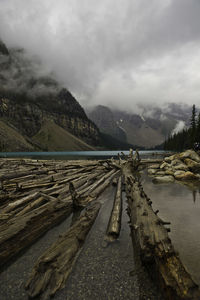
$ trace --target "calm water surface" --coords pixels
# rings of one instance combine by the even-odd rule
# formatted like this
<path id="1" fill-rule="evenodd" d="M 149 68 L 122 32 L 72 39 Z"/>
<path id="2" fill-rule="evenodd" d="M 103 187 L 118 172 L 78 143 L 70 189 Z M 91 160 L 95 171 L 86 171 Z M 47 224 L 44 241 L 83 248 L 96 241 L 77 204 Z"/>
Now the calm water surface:
<path id="1" fill-rule="evenodd" d="M 0 157 L 8 158 L 19 157 L 37 158 L 40 159 L 63 159 L 67 160 L 74 159 L 105 159 L 118 156 L 118 153 L 121 153 L 121 150 L 115 150 L 117 151 L 112 150 L 114 151 L 68 151 L 46 152 L 0 152 Z M 164 155 L 165 151 L 145 150 L 147 151 L 139 151 L 140 154 L 142 158 L 153 157 L 155 158 L 157 156 Z M 130 151 L 122 151 L 128 156 L 129 152 Z"/>
<path id="2" fill-rule="evenodd" d="M 170 229 L 171 227 L 171 233 L 169 234 L 176 249 L 179 253 L 181 259 L 195 281 L 200 285 L 200 186 L 191 188 L 185 186 L 179 183 L 161 184 L 153 184 L 150 178 L 145 174 L 142 179 L 145 192 L 150 197 L 153 202 L 153 206 L 154 210 L 159 209 L 159 215 L 163 220 L 171 222 Z"/>

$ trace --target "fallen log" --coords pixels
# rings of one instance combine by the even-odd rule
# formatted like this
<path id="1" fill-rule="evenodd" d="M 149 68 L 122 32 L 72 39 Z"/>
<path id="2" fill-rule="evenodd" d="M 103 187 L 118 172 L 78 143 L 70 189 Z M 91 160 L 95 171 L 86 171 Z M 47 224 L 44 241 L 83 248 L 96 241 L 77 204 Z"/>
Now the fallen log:
<path id="1" fill-rule="evenodd" d="M 70 215 L 72 211 L 72 203 L 70 197 L 64 201 L 52 201 L 34 210 L 29 212 L 22 216 L 18 216 L 14 217 L 1 227 L 0 238 L 0 266 L 1 266 L 8 262 L 13 257 L 20 253 L 20 251 L 24 249 L 33 243 L 47 231 L 51 228 L 56 225 L 62 221 Z"/>
<path id="2" fill-rule="evenodd" d="M 27 196 L 23 197 L 20 199 L 14 202 L 9 203 L 5 209 L 3 209 L 1 213 L 6 214 L 4 213 L 8 213 L 15 210 L 17 208 L 21 206 L 23 206 L 27 204 L 29 202 L 33 200 L 37 197 L 39 196 L 39 192 L 35 192 Z"/>
<path id="3" fill-rule="evenodd" d="M 29 280 L 26 285 L 27 292 L 30 298 L 41 297 L 39 298 L 47 299 L 55 294 L 57 290 L 63 288 L 68 277 L 72 270 L 72 268 L 80 252 L 80 249 L 83 245 L 85 239 L 97 216 L 100 208 L 100 203 L 94 203 L 88 207 L 85 212 L 74 224 L 66 233 L 59 237 L 59 238 L 38 260 L 35 265 Z"/>
<path id="4" fill-rule="evenodd" d="M 39 189 L 25 196 L 20 192 L 13 191 L 13 194 L 9 194 L 10 199 L 15 201 L 10 202 L 8 206 L 4 208 L 4 214 L 1 215 L 0 219 L 3 223 L 1 224 L 0 241 L 0 266 L 1 266 L 8 262 L 11 258 L 16 256 L 21 251 L 33 243 L 42 235 L 52 227 L 56 225 L 70 215 L 73 209 L 71 196 L 68 192 L 68 185 L 60 185 L 58 181 L 53 188 L 58 187 L 63 189 L 58 191 L 60 192 L 54 190 L 54 198 L 51 193 L 47 193 L 52 189 Z M 104 191 L 111 181 L 119 172 L 115 171 L 109 174 L 103 175 L 101 170 L 89 175 L 85 175 L 84 173 L 79 174 L 80 183 L 78 180 L 78 174 L 71 176 L 71 179 L 77 180 L 75 184 L 78 188 L 77 191 L 84 195 L 86 187 L 84 183 L 87 183 L 87 191 L 91 186 L 93 191 L 81 197 L 81 207 L 85 207 L 90 202 L 96 199 L 100 193 Z M 99 176 L 104 177 L 104 181 L 98 178 Z M 93 179 L 97 179 L 98 184 L 97 186 Z M 69 182 L 69 178 L 67 178 L 67 182 Z"/>
<path id="5" fill-rule="evenodd" d="M 126 191 L 128 202 L 128 213 L 130 217 L 132 235 L 133 241 L 138 247 L 142 263 L 152 271 L 152 268 L 156 270 L 158 281 L 164 292 L 166 299 L 200 299 L 200 292 L 197 284 L 193 280 L 183 265 L 177 253 L 174 248 L 168 235 L 168 229 L 164 227 L 165 222 L 161 220 L 153 210 L 151 206 L 151 202 L 144 192 L 140 183 L 131 175 L 126 172 Z"/>
<path id="6" fill-rule="evenodd" d="M 5 175 L 5 174 L 0 176 L 0 181 L 2 181 L 6 180 L 20 177 L 30 175 L 30 173 L 33 174 L 37 175 L 42 174 L 48 174 L 48 169 L 38 170 L 34 170 L 30 169 L 32 170 L 28 170 L 24 172 L 25 171 L 17 172 L 13 172 L 10 174 Z"/>
<path id="7" fill-rule="evenodd" d="M 95 182 L 90 186 L 88 186 L 84 189 L 86 190 L 81 191 L 78 196 L 86 197 L 87 196 L 92 193 L 93 190 L 97 189 L 97 187 L 101 185 L 106 179 L 113 178 L 113 174 L 117 173 L 116 172 L 116 170 L 114 169 L 109 172 L 105 174 L 104 172 L 104 174 L 100 179 Z"/>
<path id="8" fill-rule="evenodd" d="M 118 239 L 120 232 L 121 228 L 121 224 L 122 206 L 122 177 L 120 176 L 118 180 L 116 193 L 115 197 L 111 214 L 108 225 L 106 233 L 106 240 L 109 241 L 114 241 L 117 237 Z"/>
<path id="9" fill-rule="evenodd" d="M 92 188 L 88 190 L 88 188 L 78 192 L 71 190 L 73 194 L 72 195 L 73 200 L 76 207 L 85 207 L 87 203 L 88 203 L 95 200 L 109 185 L 113 179 L 114 178 L 119 175 L 121 171 L 119 169 L 117 172 L 115 169 L 113 173 L 108 175 L 104 176 L 104 181 L 102 182 L 102 180 L 98 182 L 101 182 L 100 184 L 95 184 L 95 188 L 91 187 Z"/>

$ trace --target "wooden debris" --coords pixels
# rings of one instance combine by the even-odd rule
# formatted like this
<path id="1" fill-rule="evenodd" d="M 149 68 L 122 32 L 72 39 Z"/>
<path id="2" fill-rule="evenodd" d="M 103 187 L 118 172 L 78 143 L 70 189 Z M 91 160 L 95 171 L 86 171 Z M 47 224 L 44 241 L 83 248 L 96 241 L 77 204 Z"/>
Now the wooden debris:
<path id="1" fill-rule="evenodd" d="M 117 190 L 107 230 L 107 239 L 112 240 L 118 237 L 120 231 L 122 204 L 121 200 L 122 184 L 122 175 L 124 179 L 123 186 L 126 191 L 128 202 L 128 212 L 130 216 L 132 237 L 140 252 L 141 260 L 146 267 L 154 267 L 159 282 L 163 289 L 167 299 L 200 299 L 200 291 L 182 264 L 168 236 L 169 228 L 164 227 L 170 223 L 160 219 L 157 212 L 153 211 L 151 206 L 152 202 L 145 194 L 138 180 L 137 170 L 142 166 L 159 160 L 141 160 L 137 151 L 130 150 L 129 156 L 122 153 L 118 155 L 118 160 L 86 161 L 64 161 L 20 159 L 0 159 L 0 267 L 4 265 L 33 243 L 47 231 L 69 216 L 73 210 L 77 217 L 72 219 L 71 226 L 67 233 L 65 234 L 42 255 L 35 267 L 27 286 L 30 297 L 47 297 L 55 294 L 58 289 L 63 287 L 75 261 L 86 236 L 98 213 L 100 206 L 94 202 L 98 197 L 113 181 L 117 183 Z M 82 207 L 85 212 L 81 212 Z"/>
<path id="2" fill-rule="evenodd" d="M 144 192 L 140 183 L 131 175 L 126 176 L 126 190 L 128 202 L 128 212 L 130 216 L 133 241 L 137 246 L 139 250 L 141 259 L 146 268 L 155 269 L 161 286 L 167 299 L 200 299 L 200 291 L 183 265 L 179 257 L 175 251 L 170 239 L 168 236 L 168 229 L 164 227 L 165 222 L 160 219 L 154 212 L 151 206 L 151 202 Z"/>
<path id="3" fill-rule="evenodd" d="M 88 233 L 98 214 L 100 207 L 100 203 L 94 203 L 87 208 L 85 212 L 74 225 L 53 244 L 38 260 L 33 270 L 30 278 L 26 286 L 30 298 L 34 298 L 38 296 L 42 298 L 40 294 L 44 294 L 44 298 L 47 299 L 55 294 L 57 290 L 62 289 L 65 285 L 65 283 L 80 252 L 80 248 L 81 248 Z"/>
<path id="4" fill-rule="evenodd" d="M 99 162 L 88 163 L 83 160 L 83 164 L 65 162 L 61 164 L 60 162 L 47 161 L 41 165 L 41 162 L 34 162 L 34 170 L 32 162 L 24 165 L 24 161 L 18 160 L 14 161 L 15 167 L 15 171 L 8 171 L 13 160 L 6 161 L 4 173 L 1 169 L 1 177 L 4 183 L 4 187 L 5 191 L 0 191 L 0 266 L 4 265 L 13 257 L 17 256 L 20 252 L 33 243 L 48 230 L 69 216 L 75 207 L 73 206 L 69 186 L 73 186 L 78 196 L 79 206 L 84 207 L 90 202 L 97 199 L 98 195 L 105 190 L 112 180 L 120 172 L 115 170 L 110 170 L 106 168 Z M 16 172 L 22 169 L 23 165 L 23 171 Z M 16 189 L 16 186 L 21 187 Z"/>
<path id="5" fill-rule="evenodd" d="M 21 215 L 15 216 L 8 221 L 2 225 L 0 233 L 0 267 L 6 263 L 13 257 L 17 255 L 22 250 L 33 243 L 48 230 L 66 218 L 71 214 L 72 210 L 72 204 L 69 198 L 68 201 L 62 202 L 54 202 L 52 201 L 30 211 L 29 211 L 22 216 Z"/>
<path id="6" fill-rule="evenodd" d="M 120 232 L 121 228 L 121 224 L 122 206 L 122 177 L 120 176 L 118 180 L 116 193 L 115 197 L 111 214 L 108 225 L 106 233 L 106 240 L 109 241 L 114 241 L 117 237 L 118 239 Z"/>

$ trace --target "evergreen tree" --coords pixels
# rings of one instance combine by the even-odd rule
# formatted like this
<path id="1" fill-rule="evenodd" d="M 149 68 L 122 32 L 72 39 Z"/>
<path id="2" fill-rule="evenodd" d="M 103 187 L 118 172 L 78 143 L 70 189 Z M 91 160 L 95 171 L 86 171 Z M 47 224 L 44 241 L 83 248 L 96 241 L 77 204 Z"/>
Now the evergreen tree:
<path id="1" fill-rule="evenodd" d="M 195 136 L 196 142 L 200 143 L 200 112 L 199 112 L 197 120 L 196 129 L 196 138 Z"/>
<path id="2" fill-rule="evenodd" d="M 196 109 L 195 105 L 193 105 L 192 110 L 191 122 L 190 125 L 191 125 L 190 128 L 190 145 L 193 149 L 194 141 L 195 143 L 196 133 Z"/>
<path id="3" fill-rule="evenodd" d="M 195 105 L 193 105 L 192 110 L 192 115 L 190 121 L 190 126 L 188 129 L 184 129 L 180 132 L 171 136 L 170 135 L 166 141 L 165 140 L 164 148 L 165 150 L 169 150 L 182 151 L 186 149 L 193 148 L 194 146 L 194 142 L 200 142 L 200 112 L 196 121 L 196 109 Z"/>

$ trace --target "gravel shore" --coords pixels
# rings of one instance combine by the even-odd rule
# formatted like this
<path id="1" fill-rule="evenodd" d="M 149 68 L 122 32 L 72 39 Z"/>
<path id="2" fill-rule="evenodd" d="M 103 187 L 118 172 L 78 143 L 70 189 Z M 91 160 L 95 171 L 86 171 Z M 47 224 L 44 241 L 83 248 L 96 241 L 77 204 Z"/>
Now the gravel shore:
<path id="1" fill-rule="evenodd" d="M 60 300 L 67 299 L 71 300 L 116 299 L 136 299 L 147 299 L 158 300 L 163 298 L 149 278 L 145 271 L 140 265 L 137 255 L 133 253 L 133 248 L 128 223 L 128 217 L 125 210 L 126 206 L 125 198 L 123 204 L 122 227 L 121 234 L 118 240 L 111 244 L 105 244 L 104 239 L 107 225 L 112 207 L 114 195 L 114 188 L 110 187 L 98 198 L 102 203 L 102 208 L 97 219 L 88 236 L 78 259 L 64 289 L 60 291 L 55 295 L 54 300 Z M 66 231 L 71 222 L 71 217 L 56 227 L 55 227 L 39 240 L 14 262 L 0 274 L 0 300 L 7 300 L 13 299 L 18 300 L 28 300 L 24 286 L 31 272 L 33 266 L 39 256 L 55 241 L 58 236 Z"/>

